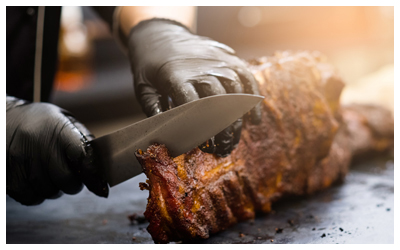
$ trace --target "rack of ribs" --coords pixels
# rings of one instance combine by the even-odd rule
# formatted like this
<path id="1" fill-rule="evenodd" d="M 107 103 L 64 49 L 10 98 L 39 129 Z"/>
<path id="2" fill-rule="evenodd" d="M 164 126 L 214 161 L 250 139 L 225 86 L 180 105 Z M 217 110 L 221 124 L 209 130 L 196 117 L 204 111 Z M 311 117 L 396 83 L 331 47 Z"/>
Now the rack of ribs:
<path id="1" fill-rule="evenodd" d="M 378 107 L 354 105 L 349 107 L 341 107 L 339 103 L 340 95 L 344 84 L 331 65 L 327 64 L 323 55 L 316 52 L 281 52 L 269 57 L 264 57 L 249 63 L 249 67 L 259 84 L 260 94 L 265 97 L 262 103 L 262 122 L 258 125 L 253 125 L 249 122 L 244 123 L 239 144 L 228 157 L 223 158 L 202 152 L 198 148 L 174 158 L 169 155 L 168 150 L 164 145 L 153 144 L 146 151 L 138 150 L 136 155 L 148 179 L 145 183 L 140 183 L 141 189 L 149 189 L 148 204 L 144 215 L 149 222 L 148 231 L 156 243 L 206 238 L 231 226 L 238 222 L 254 218 L 257 212 L 266 213 L 270 212 L 272 203 L 287 196 L 311 194 L 343 180 L 353 157 L 371 152 L 382 152 L 393 146 L 393 119 L 390 112 Z"/>

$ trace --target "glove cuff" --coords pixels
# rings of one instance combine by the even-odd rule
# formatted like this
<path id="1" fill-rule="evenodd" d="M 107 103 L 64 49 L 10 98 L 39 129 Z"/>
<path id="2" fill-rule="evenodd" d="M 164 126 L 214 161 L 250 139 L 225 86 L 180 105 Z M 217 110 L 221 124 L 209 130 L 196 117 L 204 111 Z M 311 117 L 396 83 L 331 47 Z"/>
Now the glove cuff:
<path id="1" fill-rule="evenodd" d="M 146 26 L 147 25 L 155 23 L 167 24 L 174 25 L 182 27 L 188 31 L 188 32 L 192 33 L 189 29 L 188 27 L 177 21 L 171 19 L 163 18 L 153 18 L 151 19 L 143 20 L 133 27 L 131 28 L 130 33 L 130 34 L 134 32 L 134 31 Z"/>
<path id="2" fill-rule="evenodd" d="M 145 27 L 156 25 L 163 25 L 170 26 L 168 25 L 177 26 L 183 28 L 188 32 L 192 34 L 193 34 L 188 27 L 177 21 L 169 19 L 163 18 L 153 18 L 151 19 L 143 20 L 133 27 L 131 29 L 129 33 L 128 37 L 120 40 L 124 41 L 124 44 L 126 47 L 131 36 L 136 32 L 143 29 Z M 120 35 L 122 35 L 122 32 L 120 32 Z"/>
<path id="3" fill-rule="evenodd" d="M 117 20 L 119 15 L 120 9 L 117 8 L 114 13 L 114 19 L 113 34 L 116 39 L 121 46 L 123 51 L 126 53 L 127 51 L 129 38 L 131 37 L 132 33 L 136 31 L 137 30 L 142 29 L 145 25 L 146 27 L 149 23 L 153 23 L 157 22 L 161 23 L 174 25 L 179 26 L 185 29 L 190 33 L 192 33 L 189 28 L 184 25 L 180 22 L 169 19 L 163 18 L 155 18 L 143 20 L 133 27 L 131 29 L 128 36 L 125 35 L 122 30 Z"/>

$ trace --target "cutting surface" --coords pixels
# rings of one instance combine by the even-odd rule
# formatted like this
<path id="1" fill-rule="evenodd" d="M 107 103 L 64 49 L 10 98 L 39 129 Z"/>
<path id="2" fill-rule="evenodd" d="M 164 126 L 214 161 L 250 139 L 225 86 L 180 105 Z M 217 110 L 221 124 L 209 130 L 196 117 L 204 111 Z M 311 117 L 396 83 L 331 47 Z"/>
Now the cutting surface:
<path id="1" fill-rule="evenodd" d="M 272 214 L 260 215 L 253 221 L 242 222 L 221 233 L 212 236 L 206 240 L 196 241 L 196 243 L 266 243 L 270 244 L 285 243 L 394 243 L 394 175 L 393 160 L 379 159 L 353 165 L 344 183 L 335 186 L 309 197 L 287 199 L 274 205 Z M 29 207 L 23 206 L 7 196 L 6 201 L 6 243 L 154 243 L 146 230 L 148 223 L 132 224 L 127 217 L 132 214 L 142 214 L 146 207 L 148 191 L 139 191 L 138 183 L 146 180 L 143 174 L 111 189 L 109 199 L 97 197 L 85 189 L 77 195 L 65 195 L 56 200 L 48 200 L 37 206 Z"/>

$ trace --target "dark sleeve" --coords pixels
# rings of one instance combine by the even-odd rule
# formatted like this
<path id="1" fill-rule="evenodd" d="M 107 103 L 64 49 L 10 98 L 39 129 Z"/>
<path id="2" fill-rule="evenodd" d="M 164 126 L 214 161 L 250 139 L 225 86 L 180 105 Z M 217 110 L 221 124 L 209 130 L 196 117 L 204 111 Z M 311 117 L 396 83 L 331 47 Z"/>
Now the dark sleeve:
<path id="1" fill-rule="evenodd" d="M 113 14 L 116 7 L 117 6 L 92 6 L 92 7 L 97 14 L 109 25 L 110 30 L 112 29 L 113 25 Z"/>

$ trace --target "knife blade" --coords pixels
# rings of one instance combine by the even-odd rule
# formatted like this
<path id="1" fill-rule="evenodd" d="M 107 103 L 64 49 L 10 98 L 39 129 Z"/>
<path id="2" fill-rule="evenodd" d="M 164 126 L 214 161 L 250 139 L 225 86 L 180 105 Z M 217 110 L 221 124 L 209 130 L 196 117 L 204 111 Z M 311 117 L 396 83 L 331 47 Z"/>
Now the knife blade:
<path id="1" fill-rule="evenodd" d="M 102 169 L 103 175 L 111 187 L 142 173 L 142 168 L 135 156 L 136 150 L 140 149 L 145 150 L 154 143 L 165 144 L 170 152 L 171 156 L 175 157 L 191 150 L 210 138 L 220 132 L 246 113 L 261 101 L 264 97 L 255 95 L 243 94 L 226 94 L 207 97 L 185 104 L 135 123 L 110 134 L 95 139 L 90 142 L 95 152 L 95 161 Z"/>

